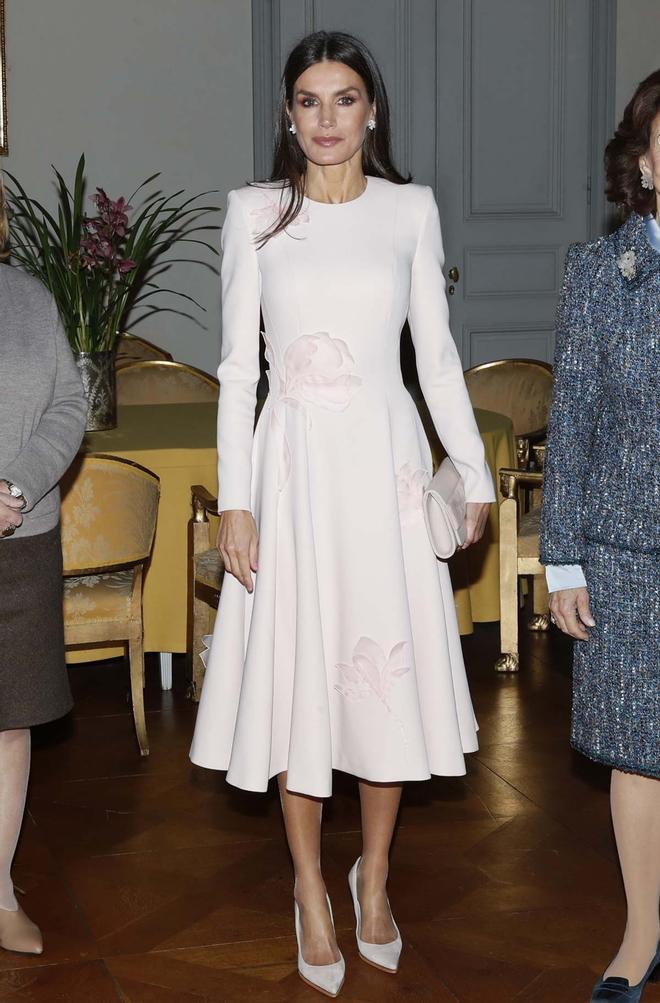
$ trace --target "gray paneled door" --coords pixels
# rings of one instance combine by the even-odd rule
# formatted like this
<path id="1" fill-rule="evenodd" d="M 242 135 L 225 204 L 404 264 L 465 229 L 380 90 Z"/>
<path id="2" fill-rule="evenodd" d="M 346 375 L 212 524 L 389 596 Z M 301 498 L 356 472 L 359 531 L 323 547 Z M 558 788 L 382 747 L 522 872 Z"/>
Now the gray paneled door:
<path id="1" fill-rule="evenodd" d="M 501 357 L 533 357 L 551 360 L 554 346 L 554 315 L 566 248 L 571 242 L 585 240 L 601 225 L 602 207 L 591 205 L 591 190 L 600 187 L 601 146 L 611 124 L 612 87 L 607 75 L 612 64 L 614 3 L 601 0 L 350 0 L 254 0 L 255 112 L 255 156 L 257 173 L 267 177 L 272 136 L 272 108 L 282 67 L 290 47 L 309 30 L 339 29 L 360 35 L 371 48 L 385 76 L 392 105 L 395 155 L 399 169 L 434 187 L 442 217 L 453 334 L 466 367 Z"/>

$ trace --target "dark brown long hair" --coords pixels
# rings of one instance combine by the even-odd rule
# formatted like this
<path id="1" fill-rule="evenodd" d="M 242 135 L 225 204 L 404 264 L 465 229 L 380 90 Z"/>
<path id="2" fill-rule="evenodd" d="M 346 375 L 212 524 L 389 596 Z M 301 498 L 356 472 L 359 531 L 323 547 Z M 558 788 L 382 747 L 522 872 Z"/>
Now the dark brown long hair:
<path id="1" fill-rule="evenodd" d="M 656 203 L 656 191 L 641 188 L 639 158 L 649 150 L 652 123 L 660 109 L 660 70 L 657 70 L 640 83 L 625 110 L 621 121 L 605 152 L 608 200 L 619 205 L 627 217 L 634 211 L 645 216 L 655 211 Z"/>
<path id="2" fill-rule="evenodd" d="M 383 178 L 397 184 L 405 184 L 411 182 L 411 176 L 404 178 L 394 165 L 392 159 L 389 103 L 382 75 L 374 58 L 365 44 L 354 36 L 340 32 L 318 31 L 305 37 L 293 48 L 287 59 L 281 80 L 272 169 L 270 181 L 282 181 L 290 196 L 276 222 L 259 237 L 259 247 L 263 246 L 269 239 L 284 230 L 299 214 L 303 205 L 307 160 L 296 139 L 289 131 L 290 122 L 287 112 L 293 101 L 293 91 L 296 81 L 309 67 L 323 61 L 334 61 L 342 63 L 354 70 L 363 80 L 369 101 L 376 106 L 377 129 L 367 131 L 362 151 L 362 167 L 365 175 Z"/>

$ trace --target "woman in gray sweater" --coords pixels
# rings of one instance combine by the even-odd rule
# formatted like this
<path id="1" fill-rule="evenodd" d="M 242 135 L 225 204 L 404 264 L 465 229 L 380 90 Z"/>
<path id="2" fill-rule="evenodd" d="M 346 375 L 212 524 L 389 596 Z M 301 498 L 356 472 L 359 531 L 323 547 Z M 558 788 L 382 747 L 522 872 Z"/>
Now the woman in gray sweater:
<path id="1" fill-rule="evenodd" d="M 85 427 L 86 405 L 80 379 L 51 296 L 39 282 L 7 264 L 8 232 L 3 188 L 0 174 L 0 948 L 38 954 L 43 950 L 41 933 L 17 904 L 10 872 L 23 818 L 30 762 L 30 727 L 60 717 L 72 708 L 65 666 L 62 608 L 62 569 L 59 530 L 59 501 L 58 482 L 78 450 Z"/>

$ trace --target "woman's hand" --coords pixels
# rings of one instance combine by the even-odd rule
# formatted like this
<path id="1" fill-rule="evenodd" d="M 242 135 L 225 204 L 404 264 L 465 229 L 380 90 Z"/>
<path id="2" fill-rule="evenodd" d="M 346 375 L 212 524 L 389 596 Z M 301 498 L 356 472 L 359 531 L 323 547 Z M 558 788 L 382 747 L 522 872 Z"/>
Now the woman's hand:
<path id="1" fill-rule="evenodd" d="M 460 549 L 465 549 L 482 538 L 490 511 L 490 507 L 491 503 L 466 502 L 466 539 Z"/>
<path id="2" fill-rule="evenodd" d="M 10 494 L 7 484 L 4 480 L 0 480 L 0 535 L 8 535 L 21 525 L 23 521 L 22 510 L 25 506 L 25 499 L 21 496 L 15 497 Z"/>
<path id="3" fill-rule="evenodd" d="M 228 510 L 221 513 L 216 545 L 224 563 L 225 570 L 237 578 L 249 593 L 253 593 L 253 581 L 251 572 L 256 572 L 258 568 L 258 532 L 252 513 L 246 510 Z"/>
<path id="4" fill-rule="evenodd" d="M 591 612 L 588 592 L 585 587 L 558 590 L 550 594 L 549 603 L 551 617 L 557 626 L 566 634 L 576 639 L 588 640 L 589 634 L 585 627 L 595 627 L 595 621 Z"/>

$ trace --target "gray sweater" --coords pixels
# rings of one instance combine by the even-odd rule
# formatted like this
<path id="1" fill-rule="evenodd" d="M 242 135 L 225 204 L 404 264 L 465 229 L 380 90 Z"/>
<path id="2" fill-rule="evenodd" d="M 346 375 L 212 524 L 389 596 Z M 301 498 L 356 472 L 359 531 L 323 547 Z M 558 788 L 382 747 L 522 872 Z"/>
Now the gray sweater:
<path id="1" fill-rule="evenodd" d="M 0 478 L 16 483 L 23 491 L 27 501 L 22 524 L 8 540 L 47 532 L 57 525 L 59 517 L 59 495 L 58 482 L 72 461 L 81 443 L 86 421 L 86 402 L 79 375 L 52 297 L 40 282 L 12 266 L 0 263 Z"/>

